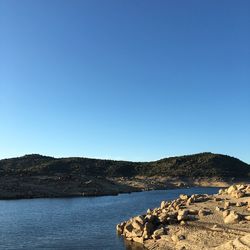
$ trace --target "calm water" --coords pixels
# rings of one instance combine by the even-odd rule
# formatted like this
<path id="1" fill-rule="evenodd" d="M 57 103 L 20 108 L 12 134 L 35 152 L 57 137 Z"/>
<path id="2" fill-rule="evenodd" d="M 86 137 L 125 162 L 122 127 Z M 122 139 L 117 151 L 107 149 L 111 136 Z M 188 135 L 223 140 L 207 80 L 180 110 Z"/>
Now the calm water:
<path id="1" fill-rule="evenodd" d="M 206 193 L 211 194 L 217 192 L 218 188 L 192 188 L 188 189 L 179 189 L 173 190 L 144 192 L 128 194 L 124 194 L 117 196 L 111 196 L 88 198 L 39 199 L 25 200 L 0 201 L 0 249 L 25 249 L 29 250 L 34 249 L 58 249 L 67 250 L 82 249 L 84 250 L 95 249 L 101 250 L 140 249 L 135 246 L 126 246 L 123 239 L 116 235 L 115 225 L 120 222 L 128 219 L 133 216 L 143 213 L 149 208 L 153 208 L 160 205 L 160 201 L 173 199 L 182 193 L 190 194 L 197 193 Z"/>

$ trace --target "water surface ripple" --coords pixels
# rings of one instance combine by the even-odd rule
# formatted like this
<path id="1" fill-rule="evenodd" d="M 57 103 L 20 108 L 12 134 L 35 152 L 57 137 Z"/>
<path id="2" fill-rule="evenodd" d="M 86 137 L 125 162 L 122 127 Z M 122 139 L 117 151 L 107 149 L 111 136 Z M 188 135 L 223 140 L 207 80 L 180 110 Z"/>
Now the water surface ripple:
<path id="1" fill-rule="evenodd" d="M 127 194 L 123 194 L 116 196 L 111 196 L 84 198 L 31 199 L 0 201 L 0 249 L 6 250 L 11 249 L 15 250 L 20 249 L 31 250 L 35 249 L 66 250 L 92 250 L 94 249 L 109 250 L 140 249 L 135 245 L 133 246 L 125 245 L 124 240 L 120 237 L 116 235 L 115 226 L 119 223 L 132 217 L 144 213 L 149 208 L 153 208 L 159 206 L 161 201 L 175 199 L 181 193 L 191 194 L 196 193 L 206 193 L 211 194 L 217 192 L 218 188 L 192 188 L 188 189 L 179 189 L 143 192 Z"/>

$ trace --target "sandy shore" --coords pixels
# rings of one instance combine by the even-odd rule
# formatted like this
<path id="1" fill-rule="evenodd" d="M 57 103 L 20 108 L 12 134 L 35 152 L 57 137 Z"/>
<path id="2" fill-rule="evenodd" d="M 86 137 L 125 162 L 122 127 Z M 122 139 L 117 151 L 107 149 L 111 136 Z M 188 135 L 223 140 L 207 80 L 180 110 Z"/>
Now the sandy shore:
<path id="1" fill-rule="evenodd" d="M 117 227 L 118 232 L 123 235 L 126 240 L 142 243 L 146 249 L 155 250 L 171 249 L 178 250 L 205 250 L 209 249 L 220 250 L 232 250 L 230 249 L 245 250 L 250 249 L 250 185 L 234 185 L 224 191 L 221 190 L 219 194 L 213 195 L 194 195 L 190 197 L 182 195 L 177 199 L 173 201 L 163 201 L 160 207 L 152 210 L 148 210 L 146 214 L 132 218 L 128 221 L 120 224 Z"/>

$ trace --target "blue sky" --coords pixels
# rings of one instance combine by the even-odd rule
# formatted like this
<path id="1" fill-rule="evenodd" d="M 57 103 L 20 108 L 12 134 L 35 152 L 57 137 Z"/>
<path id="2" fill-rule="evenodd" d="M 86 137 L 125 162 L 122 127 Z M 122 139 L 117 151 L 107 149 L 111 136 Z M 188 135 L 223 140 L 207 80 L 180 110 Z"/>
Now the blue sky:
<path id="1" fill-rule="evenodd" d="M 147 161 L 175 155 L 181 155 L 207 151 L 232 155 L 250 163 L 250 1 L 246 0 L 175 1 L 121 0 L 67 0 L 36 0 L 0 0 L 0 158 L 18 156 L 29 153 L 37 153 L 54 156 L 76 156 Z"/>

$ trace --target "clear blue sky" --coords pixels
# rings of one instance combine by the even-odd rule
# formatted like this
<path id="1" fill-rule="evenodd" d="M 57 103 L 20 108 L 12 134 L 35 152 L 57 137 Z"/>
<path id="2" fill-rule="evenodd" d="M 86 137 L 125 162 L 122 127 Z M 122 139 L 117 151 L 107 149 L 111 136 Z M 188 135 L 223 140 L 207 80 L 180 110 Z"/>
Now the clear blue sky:
<path id="1" fill-rule="evenodd" d="M 37 153 L 54 156 L 79 156 L 133 160 L 152 160 L 175 155 L 180 155 L 208 151 L 232 155 L 250 163 L 250 0 L 211 0 L 207 1 L 193 0 L 159 0 L 155 1 L 151 0 L 72 0 L 0 0 L 0 158 L 18 156 L 29 153 Z"/>

